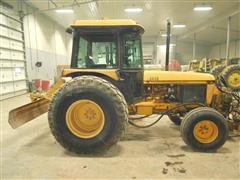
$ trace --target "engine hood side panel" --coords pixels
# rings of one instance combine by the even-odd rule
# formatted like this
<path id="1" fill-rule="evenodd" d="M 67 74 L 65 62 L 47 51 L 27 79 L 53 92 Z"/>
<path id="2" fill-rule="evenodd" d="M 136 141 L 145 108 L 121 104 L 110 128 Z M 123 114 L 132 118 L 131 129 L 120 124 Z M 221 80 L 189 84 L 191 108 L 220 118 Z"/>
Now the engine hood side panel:
<path id="1" fill-rule="evenodd" d="M 147 70 L 145 70 L 144 73 L 144 84 L 148 84 L 169 83 L 206 83 L 215 81 L 215 79 L 213 75 L 205 73 L 187 72 L 166 71 Z"/>

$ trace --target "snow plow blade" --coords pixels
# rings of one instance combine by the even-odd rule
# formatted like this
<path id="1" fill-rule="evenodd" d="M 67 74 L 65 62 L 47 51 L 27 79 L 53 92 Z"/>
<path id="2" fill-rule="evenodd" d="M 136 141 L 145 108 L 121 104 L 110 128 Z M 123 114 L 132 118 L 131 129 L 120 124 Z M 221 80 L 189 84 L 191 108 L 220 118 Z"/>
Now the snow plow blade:
<path id="1" fill-rule="evenodd" d="M 38 100 L 22 106 L 12 110 L 9 113 L 9 117 L 8 121 L 11 126 L 13 129 L 17 128 L 22 125 L 45 113 L 49 110 L 48 109 L 49 100 L 48 100 L 44 98 Z"/>

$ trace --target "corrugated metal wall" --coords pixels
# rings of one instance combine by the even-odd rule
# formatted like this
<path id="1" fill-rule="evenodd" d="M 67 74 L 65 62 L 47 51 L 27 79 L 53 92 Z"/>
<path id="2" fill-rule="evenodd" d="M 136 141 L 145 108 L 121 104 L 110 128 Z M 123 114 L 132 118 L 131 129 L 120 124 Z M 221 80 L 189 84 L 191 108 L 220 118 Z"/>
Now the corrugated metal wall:
<path id="1" fill-rule="evenodd" d="M 0 100 L 22 94 L 27 92 L 27 86 L 26 67 L 24 37 L 23 26 L 23 22 L 19 16 L 14 10 L 0 4 Z"/>

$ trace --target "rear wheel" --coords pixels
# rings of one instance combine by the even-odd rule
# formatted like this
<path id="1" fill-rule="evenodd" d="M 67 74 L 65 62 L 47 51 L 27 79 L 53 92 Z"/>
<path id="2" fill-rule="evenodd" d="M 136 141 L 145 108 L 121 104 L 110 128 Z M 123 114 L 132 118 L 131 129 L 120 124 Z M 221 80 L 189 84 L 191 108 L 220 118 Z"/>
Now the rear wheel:
<path id="1" fill-rule="evenodd" d="M 65 148 L 70 151 L 77 153 L 93 153 L 91 154 L 102 152 L 106 150 L 118 141 L 125 128 L 128 116 L 127 105 L 123 96 L 117 88 L 107 81 L 97 77 L 91 76 L 82 76 L 73 79 L 60 88 L 53 98 L 49 108 L 49 112 L 48 117 L 51 130 L 57 141 Z"/>
<path id="2" fill-rule="evenodd" d="M 185 143 L 195 149 L 202 151 L 215 150 L 221 147 L 225 142 L 228 136 L 228 127 L 224 117 L 220 113 L 215 110 L 211 108 L 205 107 L 201 107 L 193 110 L 188 113 L 184 118 L 181 124 L 181 128 L 180 129 L 182 136 L 183 139 Z"/>
<path id="3" fill-rule="evenodd" d="M 224 69 L 222 73 L 222 77 L 223 77 L 226 83 L 227 87 L 233 90 L 240 90 L 240 65 L 231 65 L 229 66 Z"/>
<path id="4" fill-rule="evenodd" d="M 174 124 L 179 126 L 180 125 L 182 120 L 180 116 L 176 115 L 169 115 L 169 118 Z"/>
<path id="5" fill-rule="evenodd" d="M 221 73 L 226 66 L 227 65 L 218 65 L 216 66 L 212 69 L 211 74 L 213 74 L 216 78 L 220 73 L 221 75 Z"/>

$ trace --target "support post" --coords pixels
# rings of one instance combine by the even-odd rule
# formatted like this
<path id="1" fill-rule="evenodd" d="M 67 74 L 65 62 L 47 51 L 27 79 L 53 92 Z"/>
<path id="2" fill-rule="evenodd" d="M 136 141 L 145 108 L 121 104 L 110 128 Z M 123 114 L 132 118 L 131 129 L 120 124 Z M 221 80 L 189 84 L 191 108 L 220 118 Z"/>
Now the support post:
<path id="1" fill-rule="evenodd" d="M 229 63 L 229 52 L 230 38 L 230 29 L 231 17 L 228 17 L 227 26 L 227 34 L 226 49 L 226 65 L 230 64 Z"/>
<path id="2" fill-rule="evenodd" d="M 194 33 L 193 36 L 193 50 L 192 59 L 194 60 L 196 56 L 196 33 Z"/>
<path id="3" fill-rule="evenodd" d="M 168 71 L 169 67 L 169 57 L 170 47 L 170 43 L 171 29 L 171 24 L 169 20 L 167 22 L 167 31 L 166 46 L 166 57 L 165 66 L 165 70 Z"/>

